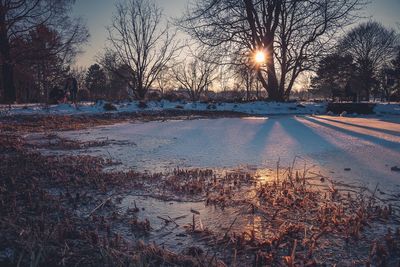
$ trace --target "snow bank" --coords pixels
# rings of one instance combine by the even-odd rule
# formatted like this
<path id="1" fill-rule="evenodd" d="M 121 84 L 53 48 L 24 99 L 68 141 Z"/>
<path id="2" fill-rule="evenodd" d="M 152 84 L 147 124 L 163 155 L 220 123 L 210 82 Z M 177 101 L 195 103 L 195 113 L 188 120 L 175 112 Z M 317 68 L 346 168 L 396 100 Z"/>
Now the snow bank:
<path id="1" fill-rule="evenodd" d="M 77 107 L 70 104 L 64 104 L 45 106 L 47 105 L 40 104 L 0 105 L 0 116 L 25 115 L 93 115 L 107 113 L 135 113 L 158 112 L 165 110 L 205 111 L 225 111 L 242 113 L 252 115 L 286 115 L 284 114 L 298 115 L 325 114 L 327 109 L 327 102 L 320 103 L 310 102 L 283 103 L 259 101 L 244 103 L 217 103 L 185 102 L 172 102 L 165 100 L 161 101 L 152 101 L 146 103 L 147 107 L 143 108 L 139 107 L 139 101 L 116 103 L 112 104 L 116 107 L 116 111 L 108 111 L 104 109 L 105 102 L 100 101 L 99 103 L 87 102 L 79 103 Z M 379 115 L 400 115 L 400 103 L 393 104 L 377 103 L 373 111 Z"/>
<path id="2" fill-rule="evenodd" d="M 139 108 L 139 101 L 125 102 L 117 104 L 112 104 L 118 109 L 115 111 L 106 111 L 104 108 L 104 102 L 92 103 L 79 103 L 77 107 L 70 104 L 63 104 L 46 106 L 42 104 L 16 105 L 0 105 L 0 116 L 25 115 L 80 115 L 84 114 L 91 115 L 106 113 L 125 113 L 148 112 L 168 110 L 203 111 L 227 111 L 243 113 L 251 115 L 266 115 L 301 114 L 323 114 L 326 110 L 326 103 L 313 103 L 309 102 L 295 103 L 281 103 L 260 101 L 245 103 L 220 103 L 214 104 L 195 102 L 171 102 L 164 100 L 159 101 L 148 102 L 146 108 Z"/>
<path id="3" fill-rule="evenodd" d="M 398 103 L 392 104 L 380 103 L 375 106 L 374 111 L 376 114 L 383 115 L 400 115 L 400 104 Z"/>

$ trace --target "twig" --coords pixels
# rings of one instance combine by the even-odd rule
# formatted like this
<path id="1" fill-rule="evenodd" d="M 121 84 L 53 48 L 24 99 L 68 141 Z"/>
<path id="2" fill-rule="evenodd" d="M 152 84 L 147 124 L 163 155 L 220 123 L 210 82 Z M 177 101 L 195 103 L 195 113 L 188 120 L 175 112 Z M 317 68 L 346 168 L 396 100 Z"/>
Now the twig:
<path id="1" fill-rule="evenodd" d="M 200 212 L 196 210 L 195 211 L 192 207 L 190 211 L 191 212 L 195 214 L 200 215 Z"/>
<path id="2" fill-rule="evenodd" d="M 173 222 L 177 227 L 179 227 L 179 223 L 178 225 L 175 220 L 169 216 L 168 217 L 172 223 Z"/>
<path id="3" fill-rule="evenodd" d="M 89 217 L 100 208 L 104 206 L 107 202 L 111 200 L 112 196 L 109 197 L 96 207 L 87 215 L 87 219 Z"/>
<path id="4" fill-rule="evenodd" d="M 195 216 L 193 213 L 192 222 L 192 231 L 195 232 Z"/>
<path id="5" fill-rule="evenodd" d="M 224 235 L 224 237 L 228 237 L 227 236 L 232 227 L 236 221 L 238 217 L 237 215 L 233 221 Z"/>

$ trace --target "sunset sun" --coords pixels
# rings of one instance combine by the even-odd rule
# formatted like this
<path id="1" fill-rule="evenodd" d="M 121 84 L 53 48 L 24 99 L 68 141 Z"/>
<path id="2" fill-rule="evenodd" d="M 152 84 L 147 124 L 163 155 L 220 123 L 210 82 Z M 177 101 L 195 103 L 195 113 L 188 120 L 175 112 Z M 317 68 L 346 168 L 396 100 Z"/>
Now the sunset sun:
<path id="1" fill-rule="evenodd" d="M 264 51 L 256 51 L 254 58 L 256 63 L 259 64 L 261 64 L 265 62 L 266 60 L 266 55 Z"/>

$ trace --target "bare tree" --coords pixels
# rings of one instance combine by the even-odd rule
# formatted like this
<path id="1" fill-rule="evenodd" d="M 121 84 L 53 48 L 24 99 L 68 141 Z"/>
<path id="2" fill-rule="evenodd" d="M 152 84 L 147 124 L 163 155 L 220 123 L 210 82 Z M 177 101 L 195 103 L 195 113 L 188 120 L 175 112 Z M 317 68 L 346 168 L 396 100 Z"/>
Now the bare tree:
<path id="1" fill-rule="evenodd" d="M 355 61 L 357 67 L 358 77 L 360 81 L 360 86 L 365 92 L 365 96 L 366 100 L 369 100 L 369 96 L 372 88 L 376 82 L 376 77 L 380 71 L 384 66 L 389 64 L 394 57 L 397 49 L 399 39 L 394 30 L 385 28 L 383 25 L 377 22 L 370 21 L 359 25 L 347 33 L 340 43 L 339 48 L 340 53 L 343 53 L 352 56 Z"/>
<path id="2" fill-rule="evenodd" d="M 106 49 L 103 55 L 99 55 L 97 59 L 98 64 L 102 66 L 106 70 L 107 78 L 109 82 L 109 88 L 112 95 L 118 99 L 123 99 L 128 97 L 132 97 L 132 88 L 135 88 L 136 80 L 135 73 L 132 68 L 124 63 L 119 58 L 118 53 L 112 50 Z"/>
<path id="3" fill-rule="evenodd" d="M 396 77 L 396 71 L 388 66 L 384 66 L 378 73 L 377 75 L 377 79 L 378 83 L 374 91 L 374 96 L 380 96 L 382 102 L 385 98 L 389 103 L 398 91 L 398 84 L 395 79 Z"/>
<path id="4" fill-rule="evenodd" d="M 332 45 L 332 39 L 339 28 L 347 25 L 353 21 L 353 12 L 363 6 L 363 0 L 245 0 L 199 0 L 193 6 L 182 22 L 183 27 L 191 34 L 204 43 L 213 47 L 223 47 L 223 50 L 246 57 L 252 57 L 256 51 L 264 51 L 268 60 L 257 69 L 257 78 L 266 90 L 271 99 L 280 101 L 287 100 L 297 78 L 302 72 L 310 70 L 319 57 Z"/>
<path id="5" fill-rule="evenodd" d="M 235 77 L 239 84 L 245 87 L 246 91 L 246 99 L 248 102 L 251 98 L 251 93 L 254 87 L 254 85 L 257 81 L 256 80 L 256 73 L 255 69 L 245 63 L 241 63 L 243 64 L 236 64 L 232 66 L 232 71 L 236 74 Z"/>
<path id="6" fill-rule="evenodd" d="M 116 4 L 117 12 L 113 19 L 112 25 L 108 27 L 109 37 L 113 49 L 122 63 L 130 67 L 132 74 L 133 81 L 131 83 L 134 94 L 137 98 L 142 99 L 144 98 L 148 90 L 156 80 L 160 73 L 165 67 L 175 56 L 178 49 L 178 45 L 175 39 L 176 34 L 171 32 L 169 25 L 163 26 L 163 18 L 161 10 L 157 7 L 153 0 L 124 0 L 126 1 Z"/>
<path id="7" fill-rule="evenodd" d="M 211 61 L 208 54 L 202 52 L 198 52 L 198 53 L 192 56 L 192 59 L 187 59 L 183 62 L 175 66 L 173 69 L 174 76 L 178 84 L 187 90 L 190 96 L 191 100 L 196 101 L 200 99 L 201 95 L 207 91 L 212 84 L 217 78 L 217 71 L 218 65 Z"/>
<path id="8" fill-rule="evenodd" d="M 18 53 L 12 53 L 14 46 L 15 40 L 23 39 L 27 34 L 38 27 L 43 25 L 58 32 L 59 39 L 57 41 L 57 46 L 51 49 L 46 46 L 46 50 L 58 55 L 62 54 L 63 59 L 71 59 L 77 51 L 78 46 L 87 40 L 88 34 L 84 25 L 78 20 L 72 21 L 68 15 L 75 0 L 0 0 L 0 57 L 2 77 L 2 87 L 4 91 L 4 101 L 10 103 L 16 101 L 16 92 L 14 82 L 14 66 L 18 60 L 24 59 L 24 51 L 18 51 Z M 28 53 L 32 55 L 38 51 L 29 49 Z"/>
<path id="9" fill-rule="evenodd" d="M 176 86 L 176 84 L 174 80 L 174 74 L 171 67 L 167 66 L 164 67 L 164 68 L 157 77 L 156 82 L 157 80 L 157 85 L 160 90 L 162 95 L 164 95 L 166 91 L 171 90 Z"/>
<path id="10" fill-rule="evenodd" d="M 70 70 L 70 74 L 77 80 L 77 83 L 79 90 L 87 90 L 86 85 L 85 79 L 87 70 L 85 67 L 81 66 L 75 66 Z"/>

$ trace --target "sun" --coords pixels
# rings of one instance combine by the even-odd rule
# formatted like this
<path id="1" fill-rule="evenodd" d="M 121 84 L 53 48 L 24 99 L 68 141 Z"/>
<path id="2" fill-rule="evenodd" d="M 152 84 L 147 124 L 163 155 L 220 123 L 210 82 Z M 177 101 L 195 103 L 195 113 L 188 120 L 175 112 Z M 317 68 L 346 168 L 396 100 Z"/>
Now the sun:
<path id="1" fill-rule="evenodd" d="M 261 64 L 265 62 L 266 60 L 266 55 L 264 51 L 259 51 L 261 50 L 257 51 L 256 50 L 255 56 L 254 58 L 256 63 L 259 64 Z"/>

